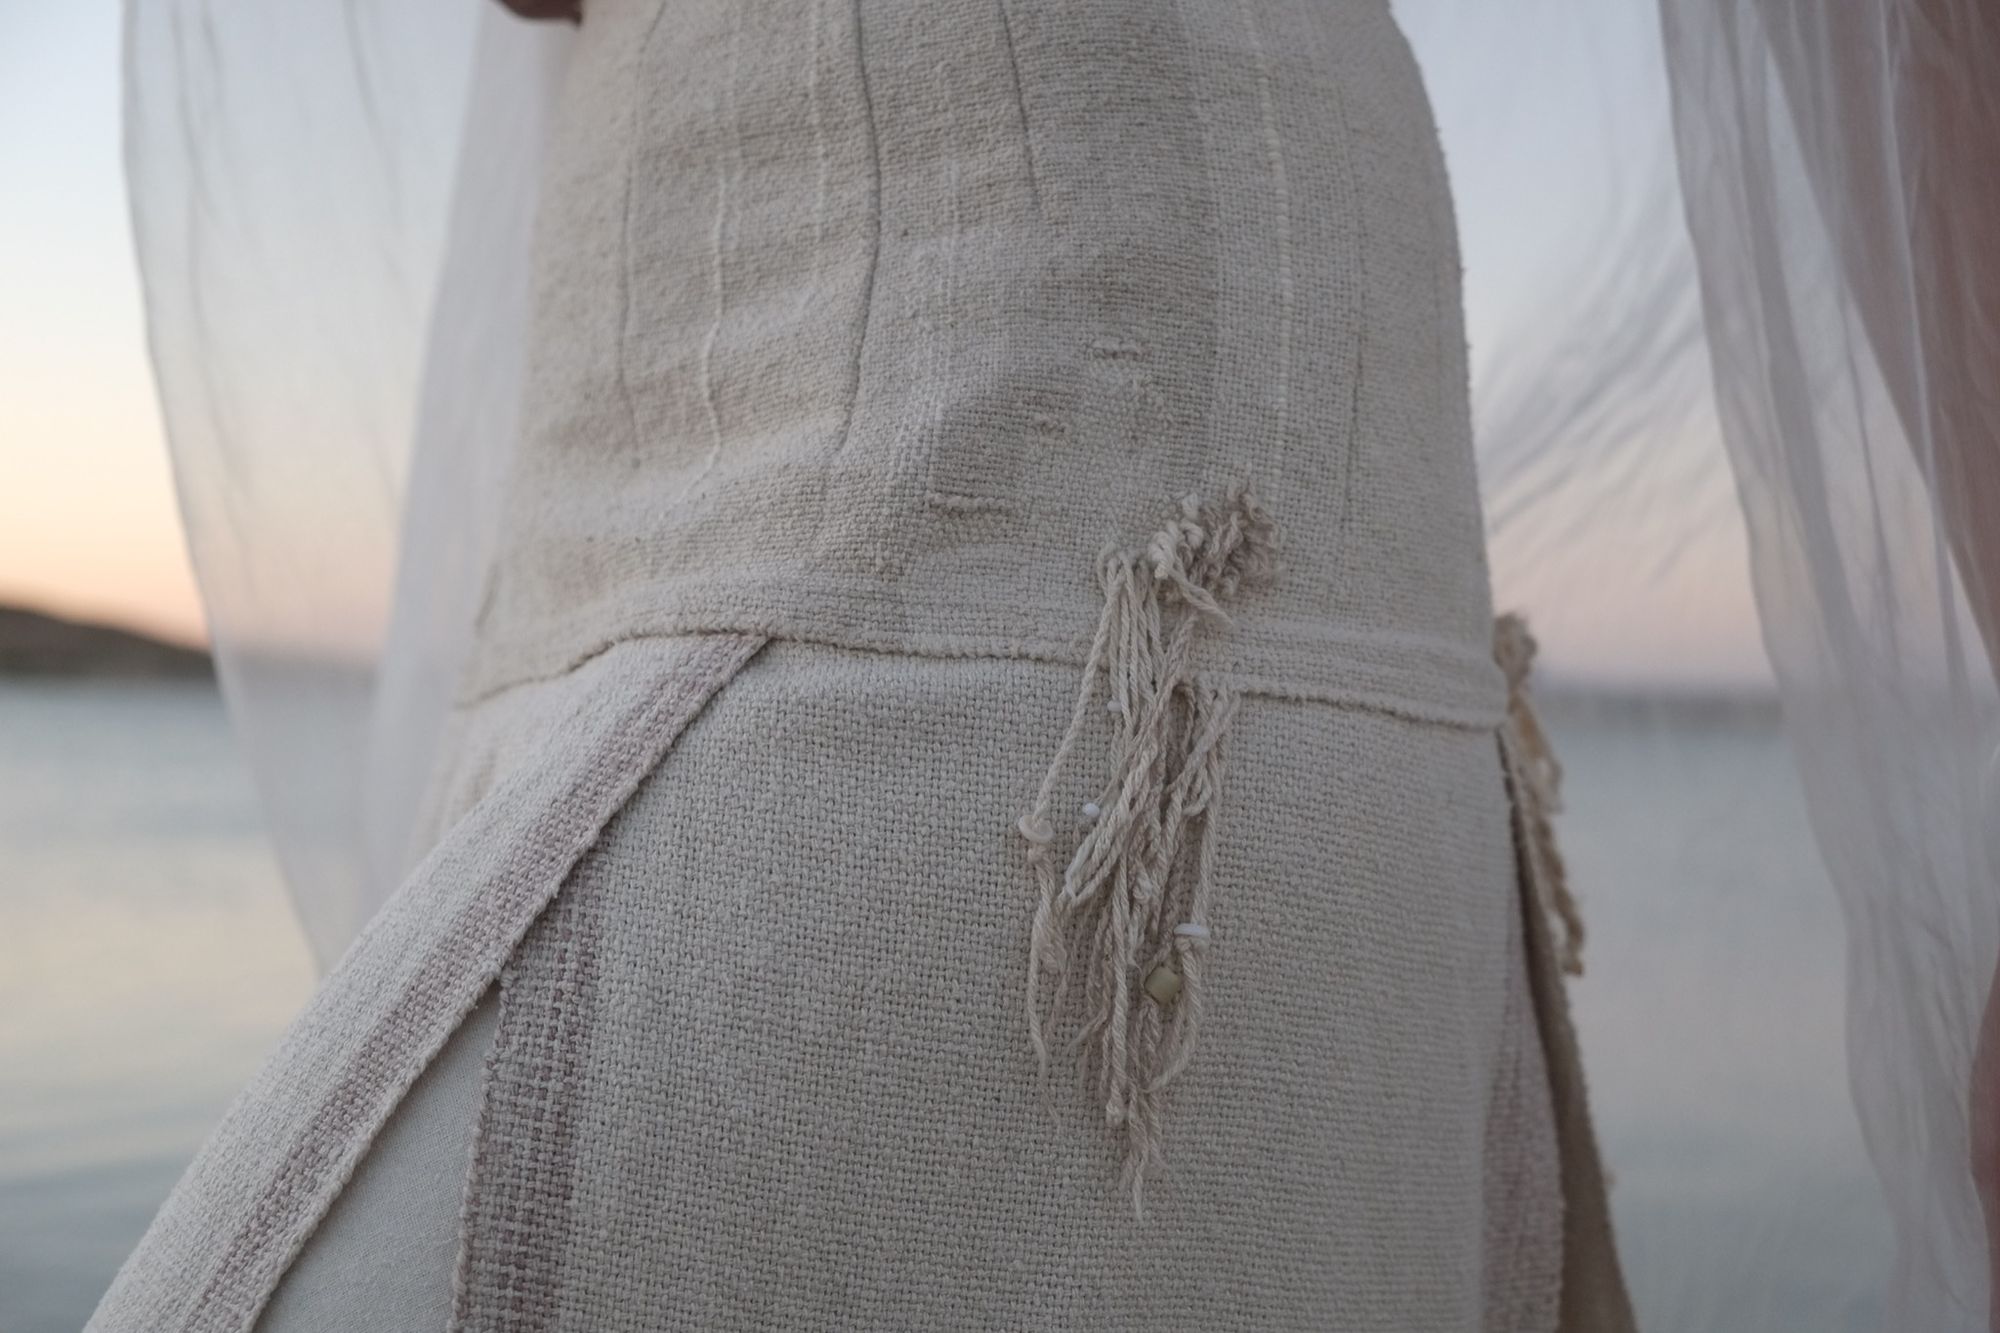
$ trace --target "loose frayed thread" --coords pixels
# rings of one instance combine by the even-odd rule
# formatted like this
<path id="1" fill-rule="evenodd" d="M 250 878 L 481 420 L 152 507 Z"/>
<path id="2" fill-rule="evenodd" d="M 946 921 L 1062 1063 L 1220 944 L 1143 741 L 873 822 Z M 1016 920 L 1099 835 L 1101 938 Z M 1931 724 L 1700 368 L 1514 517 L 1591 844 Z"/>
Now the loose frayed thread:
<path id="1" fill-rule="evenodd" d="M 1506 613 L 1495 620 L 1493 653 L 1508 682 L 1508 717 L 1500 732 L 1503 759 L 1519 813 L 1523 860 L 1541 908 L 1563 927 L 1558 956 L 1564 973 L 1582 975 L 1582 948 L 1585 932 L 1580 910 L 1568 884 L 1565 864 L 1556 843 L 1552 820 L 1561 809 L 1560 796 L 1561 770 L 1532 706 L 1528 683 L 1537 645 L 1520 615 Z"/>
<path id="2" fill-rule="evenodd" d="M 1238 488 L 1214 504 L 1184 499 L 1179 516 L 1139 551 L 1105 550 L 1097 568 L 1105 599 L 1072 718 L 1029 813 L 1019 821 L 1037 889 L 1027 983 L 1028 1031 L 1043 1079 L 1065 1001 L 1079 991 L 1086 1016 L 1073 1044 L 1085 1052 L 1085 1073 L 1103 1102 L 1107 1124 L 1123 1138 L 1123 1181 L 1139 1211 L 1147 1172 L 1161 1162 L 1162 1095 L 1191 1059 L 1205 1004 L 1203 957 L 1209 942 L 1208 907 L 1214 883 L 1214 822 L 1223 774 L 1222 743 L 1239 702 L 1234 693 L 1195 678 L 1191 665 L 1196 632 L 1204 622 L 1229 623 L 1222 605 L 1241 591 L 1267 584 L 1276 574 L 1274 527 L 1248 491 Z M 1117 726 L 1112 777 L 1081 814 L 1087 825 L 1067 862 L 1059 861 L 1051 810 L 1058 781 L 1093 716 L 1100 688 Z"/>

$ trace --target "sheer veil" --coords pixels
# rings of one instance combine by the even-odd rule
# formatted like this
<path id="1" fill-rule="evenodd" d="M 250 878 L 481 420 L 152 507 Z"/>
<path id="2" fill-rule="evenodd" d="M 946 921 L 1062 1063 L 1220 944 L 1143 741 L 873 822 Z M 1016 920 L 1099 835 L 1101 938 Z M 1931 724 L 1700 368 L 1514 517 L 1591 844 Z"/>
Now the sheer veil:
<path id="1" fill-rule="evenodd" d="M 1501 596 L 1528 604 L 1556 650 L 1588 626 L 1667 655 L 1710 573 L 1699 551 L 1747 549 L 1758 612 L 1821 849 L 1848 920 L 1850 1078 L 1863 1132 L 1898 1228 L 1892 1328 L 1954 1330 L 1986 1327 L 1985 1235 L 1968 1175 L 1968 1071 L 2000 939 L 1991 813 L 2000 781 L 2000 716 L 1990 655 L 2000 503 L 1967 463 L 1999 445 L 2000 25 L 1979 0 L 1629 0 L 1614 5 L 1395 0 L 1436 100 L 1462 218 L 1481 468 Z M 214 0 L 127 0 L 127 157 L 151 341 L 186 523 L 224 681 L 308 936 L 323 964 L 338 954 L 415 858 L 415 811 L 470 632 L 516 420 L 540 145 L 569 42 L 566 29 L 518 23 L 489 0 L 339 0 L 270 6 Z M 1615 598 L 1575 595 L 1604 577 L 1573 554 L 1609 544 L 1628 571 Z"/>
<path id="2" fill-rule="evenodd" d="M 1821 849 L 1849 922 L 1849 1074 L 1865 1137 L 1900 1235 L 1892 1327 L 1919 1329 L 1986 1328 L 1985 1238 L 1971 1181 L 1967 1111 L 1973 1051 L 2000 942 L 1992 822 L 1999 729 L 1992 658 L 2000 497 L 1977 486 L 2000 446 L 2000 335 L 2000 17 L 1979 0 L 1882 0 L 1844 5 L 1667 0 L 1664 12 L 1683 185 L 1697 252 L 1718 407 L 1750 538 L 1757 602 Z"/>
<path id="3" fill-rule="evenodd" d="M 127 166 L 153 353 L 186 528 L 226 694 L 251 761 L 303 926 L 323 967 L 336 957 L 412 861 L 415 809 L 472 619 L 512 436 L 525 334 L 528 246 L 543 129 L 569 40 L 565 30 L 517 23 L 494 3 L 355 0 L 272 8 L 141 0 L 127 5 Z"/>

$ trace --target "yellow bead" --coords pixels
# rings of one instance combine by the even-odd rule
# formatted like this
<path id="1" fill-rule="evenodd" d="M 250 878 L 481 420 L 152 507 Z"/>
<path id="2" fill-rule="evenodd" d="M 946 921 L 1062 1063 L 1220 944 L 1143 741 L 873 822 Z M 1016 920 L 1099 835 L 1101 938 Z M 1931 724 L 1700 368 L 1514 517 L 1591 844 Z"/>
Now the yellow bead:
<path id="1" fill-rule="evenodd" d="M 1171 1006 L 1177 999 L 1182 987 L 1182 978 L 1179 972 L 1168 963 L 1161 963 L 1152 969 L 1144 980 L 1144 987 L 1149 996 L 1162 1007 Z"/>

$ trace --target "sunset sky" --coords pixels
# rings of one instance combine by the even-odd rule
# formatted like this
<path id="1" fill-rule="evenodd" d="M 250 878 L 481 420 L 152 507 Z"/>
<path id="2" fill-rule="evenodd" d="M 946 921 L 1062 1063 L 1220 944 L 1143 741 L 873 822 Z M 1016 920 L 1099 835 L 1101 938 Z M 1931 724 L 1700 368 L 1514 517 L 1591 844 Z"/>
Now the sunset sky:
<path id="1" fill-rule="evenodd" d="M 82 0 L 52 5 L 5 0 L 0 6 L 0 178 L 9 182 L 0 215 L 0 599 L 132 624 L 187 639 L 201 634 L 202 616 L 185 556 L 143 343 L 136 274 L 124 209 L 119 162 L 118 6 L 114 0 Z"/>
<path id="2" fill-rule="evenodd" d="M 184 639 L 202 634 L 202 615 L 185 555 L 147 362 L 119 160 L 119 8 L 115 0 L 74 0 L 48 6 L 0 0 L 0 177 L 14 184 L 0 204 L 0 600 L 130 624 Z M 1576 675 L 1668 682 L 1755 681 L 1766 675 L 1744 568 L 1743 541 L 1713 438 L 1674 440 L 1658 452 L 1689 459 L 1715 512 L 1667 563 L 1642 522 L 1580 522 L 1573 548 L 1528 576 L 1502 543 L 1494 554 L 1500 598 L 1529 608 L 1557 669 Z M 1504 108 L 1449 95 L 1452 57 L 1490 58 L 1494 45 L 1518 38 L 1518 12 L 1456 3 L 1447 39 L 1412 20 L 1412 35 L 1432 76 L 1463 217 L 1475 353 L 1496 326 L 1492 310 L 1515 312 L 1541 299 L 1534 267 L 1514 257 L 1546 228 L 1515 200 L 1532 193 L 1551 215 L 1588 216 L 1593 205 L 1591 141 L 1525 49 Z M 1578 38 L 1627 51 L 1643 68 L 1655 18 L 1648 0 L 1624 0 L 1617 19 Z M 1659 89 L 1628 81 L 1609 116 L 1650 109 Z M 1501 138 L 1534 148 L 1501 161 L 1485 147 Z"/>

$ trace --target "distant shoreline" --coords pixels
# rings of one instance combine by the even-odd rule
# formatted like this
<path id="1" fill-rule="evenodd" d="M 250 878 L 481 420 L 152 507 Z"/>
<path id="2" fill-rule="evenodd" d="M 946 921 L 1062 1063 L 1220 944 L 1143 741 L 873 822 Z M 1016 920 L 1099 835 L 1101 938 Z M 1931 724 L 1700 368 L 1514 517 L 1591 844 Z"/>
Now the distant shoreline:
<path id="1" fill-rule="evenodd" d="M 0 606 L 0 679 L 145 680 L 214 681 L 213 661 L 207 652 L 115 626 L 77 621 L 18 606 Z"/>
<path id="2" fill-rule="evenodd" d="M 209 652 L 117 626 L 75 620 L 16 605 L 0 605 L 0 680 L 159 681 L 214 682 L 214 665 Z M 1702 686 L 1651 688 L 1601 683 L 1554 676 L 1537 682 L 1535 693 L 1550 721 L 1622 720 L 1729 727 L 1775 724 L 1778 711 L 1775 693 L 1766 689 Z M 336 663 L 317 662 L 314 670 L 339 674 Z M 367 668 L 356 663 L 353 680 L 366 682 Z"/>

